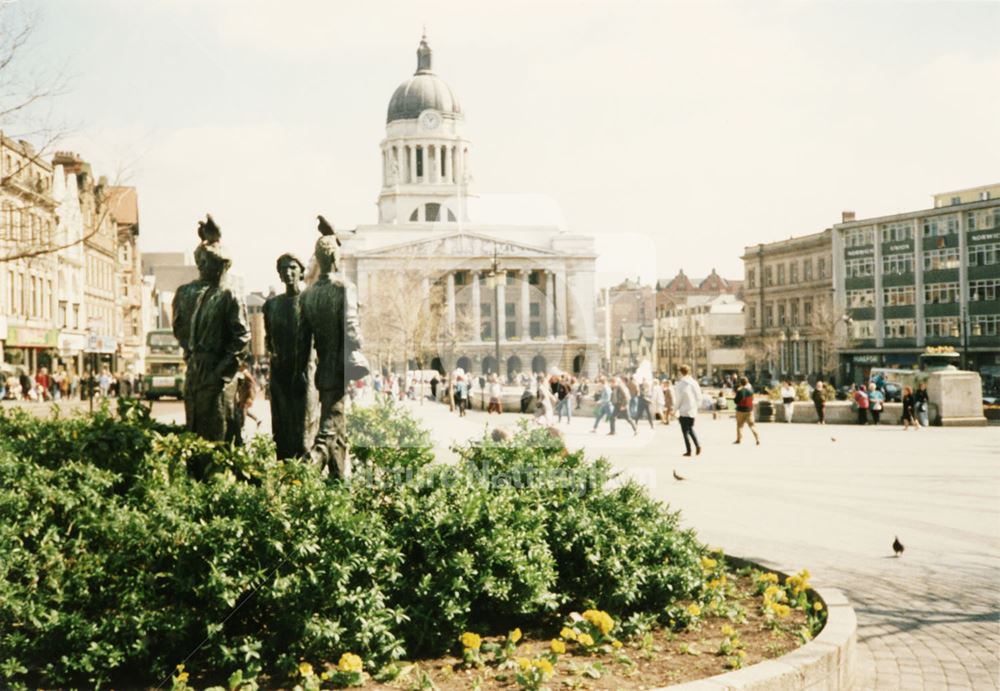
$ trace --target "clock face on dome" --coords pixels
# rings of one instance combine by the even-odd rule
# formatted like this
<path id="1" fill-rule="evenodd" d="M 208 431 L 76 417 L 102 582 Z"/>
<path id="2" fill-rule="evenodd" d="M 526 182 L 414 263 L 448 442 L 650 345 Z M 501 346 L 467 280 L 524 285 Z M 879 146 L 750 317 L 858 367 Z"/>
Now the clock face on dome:
<path id="1" fill-rule="evenodd" d="M 438 128 L 441 123 L 441 116 L 437 111 L 431 110 L 426 110 L 420 114 L 419 122 L 425 130 L 433 130 Z"/>

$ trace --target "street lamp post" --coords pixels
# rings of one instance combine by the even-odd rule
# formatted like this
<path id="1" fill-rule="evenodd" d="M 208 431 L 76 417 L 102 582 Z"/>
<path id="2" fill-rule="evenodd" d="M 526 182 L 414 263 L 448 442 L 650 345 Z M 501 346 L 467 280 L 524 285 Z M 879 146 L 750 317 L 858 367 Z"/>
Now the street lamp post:
<path id="1" fill-rule="evenodd" d="M 499 295 L 501 282 L 505 277 L 505 273 L 499 268 L 498 261 L 498 249 L 495 243 L 491 269 L 487 276 L 488 283 L 492 285 L 494 293 L 494 315 L 495 365 L 497 368 L 497 374 L 499 379 L 501 357 L 500 346 L 500 310 L 506 306 L 500 304 L 500 300 Z"/>

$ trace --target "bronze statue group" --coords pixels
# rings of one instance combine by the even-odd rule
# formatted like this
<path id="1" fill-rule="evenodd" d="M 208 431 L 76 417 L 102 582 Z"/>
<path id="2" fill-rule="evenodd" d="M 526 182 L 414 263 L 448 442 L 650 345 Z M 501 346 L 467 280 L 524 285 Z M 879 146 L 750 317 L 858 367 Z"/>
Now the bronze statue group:
<path id="1" fill-rule="evenodd" d="M 305 457 L 328 469 L 331 477 L 348 478 L 351 471 L 348 457 L 344 400 L 349 382 L 368 375 L 368 363 L 361 352 L 355 288 L 337 274 L 341 243 L 332 226 L 321 215 L 314 256 L 319 276 L 308 288 L 301 290 L 306 265 L 292 254 L 280 255 L 276 266 L 286 292 L 268 299 L 264 306 L 266 341 L 270 364 L 270 396 L 272 427 L 279 459 Z M 173 330 L 183 349 L 187 370 L 184 403 L 187 428 L 207 440 L 242 443 L 243 412 L 238 393 L 239 373 L 247 357 L 250 336 L 244 300 L 230 288 L 225 278 L 232 259 L 221 243 L 221 232 L 210 215 L 198 227 L 200 242 L 194 253 L 200 278 L 179 288 L 173 302 Z"/>

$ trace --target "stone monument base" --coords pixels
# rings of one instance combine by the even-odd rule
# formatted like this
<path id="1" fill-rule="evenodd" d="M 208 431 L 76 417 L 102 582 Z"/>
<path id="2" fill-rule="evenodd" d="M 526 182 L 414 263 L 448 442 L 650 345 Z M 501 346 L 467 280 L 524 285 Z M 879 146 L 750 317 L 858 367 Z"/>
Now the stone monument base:
<path id="1" fill-rule="evenodd" d="M 945 426 L 984 426 L 988 424 L 983 412 L 982 387 L 980 375 L 975 372 L 948 369 L 930 372 L 927 379 L 928 395 L 931 402 L 936 405 L 938 414 L 931 424 Z"/>

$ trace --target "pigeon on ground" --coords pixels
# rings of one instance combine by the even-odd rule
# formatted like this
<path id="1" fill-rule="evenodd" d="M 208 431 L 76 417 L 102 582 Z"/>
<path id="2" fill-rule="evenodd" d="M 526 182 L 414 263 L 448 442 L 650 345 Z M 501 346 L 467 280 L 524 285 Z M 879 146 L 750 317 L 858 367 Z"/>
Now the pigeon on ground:
<path id="1" fill-rule="evenodd" d="M 831 437 L 831 441 L 834 442 L 836 442 L 837 441 L 835 437 Z"/>
<path id="2" fill-rule="evenodd" d="M 682 481 L 686 480 L 686 478 L 680 475 L 675 471 L 677 470 L 673 470 L 673 476 L 676 481 Z"/>
<path id="3" fill-rule="evenodd" d="M 898 536 L 895 536 L 892 546 L 896 557 L 899 557 L 904 551 L 904 546 L 899 540 Z"/>

